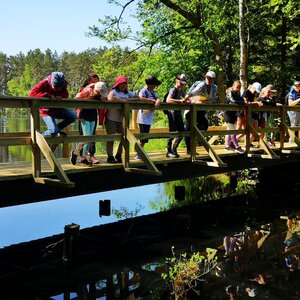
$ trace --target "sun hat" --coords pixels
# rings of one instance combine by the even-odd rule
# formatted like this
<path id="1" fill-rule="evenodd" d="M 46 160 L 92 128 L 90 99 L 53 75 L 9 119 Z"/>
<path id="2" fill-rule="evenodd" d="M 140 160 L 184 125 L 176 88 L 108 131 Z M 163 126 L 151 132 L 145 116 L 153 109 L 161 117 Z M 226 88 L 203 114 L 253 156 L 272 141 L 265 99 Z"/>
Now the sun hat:
<path id="1" fill-rule="evenodd" d="M 113 86 L 113 88 L 116 88 L 119 84 L 126 83 L 127 83 L 127 77 L 126 77 L 122 75 L 121 75 L 117 77 L 115 82 Z"/>
<path id="2" fill-rule="evenodd" d="M 257 289 L 255 288 L 248 288 L 250 289 L 246 292 L 248 292 L 248 296 L 251 297 L 256 297 L 257 293 Z"/>
<path id="3" fill-rule="evenodd" d="M 208 71 L 205 75 L 205 77 L 210 77 L 214 79 L 216 77 L 215 72 L 212 71 Z"/>
<path id="4" fill-rule="evenodd" d="M 300 81 L 295 81 L 294 84 L 294 86 L 300 86 Z"/>
<path id="5" fill-rule="evenodd" d="M 179 74 L 181 75 L 177 75 L 176 78 L 178 81 L 179 79 L 182 84 L 186 84 L 187 82 L 187 78 L 185 74 Z"/>
<path id="6" fill-rule="evenodd" d="M 57 87 L 62 87 L 66 84 L 65 80 L 65 77 L 63 73 L 61 72 L 52 72 L 51 75 L 51 82 L 52 86 Z"/>
<path id="7" fill-rule="evenodd" d="M 261 92 L 262 87 L 260 83 L 258 82 L 254 82 L 252 85 L 252 87 L 254 87 L 256 92 L 259 93 Z"/>
<path id="8" fill-rule="evenodd" d="M 100 81 L 100 82 L 95 83 L 94 88 L 95 91 L 99 91 L 102 97 L 107 97 L 108 94 L 106 85 L 105 83 Z"/>
<path id="9" fill-rule="evenodd" d="M 272 84 L 268 84 L 266 87 L 267 89 L 273 92 L 277 92 L 277 91 Z"/>
<path id="10" fill-rule="evenodd" d="M 277 91 L 277 90 L 273 88 L 275 87 L 271 84 L 269 84 L 264 88 L 267 88 L 265 89 L 274 93 L 278 92 Z"/>
<path id="11" fill-rule="evenodd" d="M 150 75 L 145 79 L 145 83 L 150 85 L 154 85 L 157 86 L 161 84 L 161 81 L 156 78 L 155 76 Z"/>

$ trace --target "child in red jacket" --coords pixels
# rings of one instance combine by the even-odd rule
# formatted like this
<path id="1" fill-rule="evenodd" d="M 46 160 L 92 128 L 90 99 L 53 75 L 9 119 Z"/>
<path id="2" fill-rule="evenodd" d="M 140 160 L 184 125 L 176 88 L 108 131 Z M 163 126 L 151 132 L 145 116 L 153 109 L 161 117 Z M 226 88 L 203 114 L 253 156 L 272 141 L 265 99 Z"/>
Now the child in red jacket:
<path id="1" fill-rule="evenodd" d="M 63 108 L 40 108 L 40 114 L 44 121 L 47 126 L 47 130 L 42 134 L 46 137 L 54 136 L 58 136 L 62 134 L 61 130 L 70 124 L 76 121 L 77 117 L 75 111 Z M 35 86 L 32 89 L 29 94 L 29 97 L 46 97 L 52 100 L 56 99 L 59 100 L 64 98 L 68 98 L 67 82 L 63 73 L 61 72 L 52 72 L 52 74 L 45 79 L 41 81 Z M 62 119 L 61 123 L 56 124 L 56 119 Z"/>

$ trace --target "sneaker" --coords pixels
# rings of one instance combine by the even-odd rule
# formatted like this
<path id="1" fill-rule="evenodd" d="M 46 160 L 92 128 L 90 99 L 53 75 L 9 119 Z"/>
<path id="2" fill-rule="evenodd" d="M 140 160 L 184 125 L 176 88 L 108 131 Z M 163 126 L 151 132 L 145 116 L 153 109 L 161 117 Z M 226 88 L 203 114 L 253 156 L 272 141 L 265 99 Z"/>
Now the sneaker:
<path id="1" fill-rule="evenodd" d="M 228 147 L 225 147 L 224 151 L 234 152 L 236 150 L 230 146 L 226 146 Z"/>
<path id="2" fill-rule="evenodd" d="M 88 166 L 92 166 L 92 162 L 89 162 L 86 158 L 82 158 L 80 162 L 82 162 L 80 163 Z"/>
<path id="3" fill-rule="evenodd" d="M 115 159 L 117 162 L 118 163 L 122 163 L 122 156 L 119 154 L 118 153 L 115 157 Z"/>
<path id="4" fill-rule="evenodd" d="M 142 159 L 140 155 L 138 153 L 135 157 L 136 160 L 141 160 Z"/>
<path id="5" fill-rule="evenodd" d="M 180 156 L 177 151 L 177 149 L 173 149 L 172 151 L 174 155 L 175 153 L 176 158 L 179 158 Z"/>
<path id="6" fill-rule="evenodd" d="M 109 156 L 107 159 L 107 163 L 117 163 L 117 162 L 113 156 Z"/>
<path id="7" fill-rule="evenodd" d="M 250 150 L 255 150 L 256 149 L 254 145 L 252 144 L 250 144 Z"/>
<path id="8" fill-rule="evenodd" d="M 93 156 L 90 156 L 90 157 L 89 161 L 93 164 L 98 164 L 101 162 L 98 160 Z"/>
<path id="9" fill-rule="evenodd" d="M 71 155 L 70 162 L 74 165 L 76 165 L 78 154 L 79 153 L 75 150 L 74 149 L 71 153 Z"/>
<path id="10" fill-rule="evenodd" d="M 272 148 L 273 147 L 275 147 L 275 145 L 276 147 L 275 142 L 268 142 L 267 145 Z"/>
<path id="11" fill-rule="evenodd" d="M 58 134 L 58 136 L 67 136 L 67 133 L 63 132 L 65 131 L 60 131 Z"/>
<path id="12" fill-rule="evenodd" d="M 175 154 L 172 152 L 167 152 L 166 157 L 173 158 L 177 158 L 176 154 Z"/>
<path id="13" fill-rule="evenodd" d="M 244 150 L 240 147 L 239 147 L 234 150 L 234 151 L 238 153 L 243 154 L 244 152 Z"/>

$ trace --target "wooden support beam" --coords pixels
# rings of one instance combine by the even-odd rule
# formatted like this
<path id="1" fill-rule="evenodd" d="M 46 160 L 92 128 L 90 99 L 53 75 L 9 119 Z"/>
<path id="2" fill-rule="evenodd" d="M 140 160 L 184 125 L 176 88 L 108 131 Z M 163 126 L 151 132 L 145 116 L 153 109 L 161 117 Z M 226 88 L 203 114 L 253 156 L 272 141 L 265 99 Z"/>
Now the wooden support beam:
<path id="1" fill-rule="evenodd" d="M 61 166 L 45 139 L 42 134 L 37 131 L 36 130 L 35 136 L 36 134 L 36 142 L 47 161 L 59 180 L 57 181 L 49 179 L 50 180 L 39 180 L 40 176 L 33 176 L 36 182 L 47 184 L 48 183 L 54 184 L 57 183 L 57 186 L 63 186 L 61 185 L 72 187 L 74 187 L 74 183 L 70 181 Z"/>
<path id="2" fill-rule="evenodd" d="M 126 166 L 125 171 L 130 172 L 137 172 L 145 174 L 160 176 L 162 175 L 162 172 L 157 169 L 155 165 L 150 159 L 147 154 L 141 146 L 139 142 L 132 133 L 129 128 L 125 128 L 125 134 L 126 140 L 128 140 L 131 145 L 133 145 L 134 148 L 138 154 L 139 154 L 147 169 L 148 170 L 133 168 L 127 167 Z"/>
<path id="3" fill-rule="evenodd" d="M 258 139 L 259 144 L 263 150 L 268 154 L 266 155 L 255 154 L 256 158 L 258 156 L 262 158 L 274 159 L 278 159 L 280 158 L 268 145 L 260 136 L 255 130 L 251 124 L 249 124 L 250 133 L 254 136 L 257 141 Z M 249 158 L 250 157 L 254 157 L 254 155 L 250 153 L 248 153 Z"/>
<path id="4" fill-rule="evenodd" d="M 294 126 L 293 130 L 289 129 L 291 128 L 287 126 L 285 122 L 283 125 L 286 131 L 288 131 L 289 135 L 294 141 L 299 148 L 300 146 L 300 139 L 296 136 L 295 131 L 299 128 L 295 127 Z"/>
<path id="5" fill-rule="evenodd" d="M 210 166 L 223 167 L 227 167 L 227 164 L 223 162 L 209 143 L 210 142 L 207 142 L 205 138 L 202 134 L 198 127 L 194 125 L 193 132 L 194 133 L 196 138 L 199 140 L 202 145 L 213 161 L 215 163 L 211 164 L 210 162 Z M 201 161 L 193 159 L 193 162 L 200 163 L 202 163 L 208 165 L 208 162 L 205 161 Z"/>

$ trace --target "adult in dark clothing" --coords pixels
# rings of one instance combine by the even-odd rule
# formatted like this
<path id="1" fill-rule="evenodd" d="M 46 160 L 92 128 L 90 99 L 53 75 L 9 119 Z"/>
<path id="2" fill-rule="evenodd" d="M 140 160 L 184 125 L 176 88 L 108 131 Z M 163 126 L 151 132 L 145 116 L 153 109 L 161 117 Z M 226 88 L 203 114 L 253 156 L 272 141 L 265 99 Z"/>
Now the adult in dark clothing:
<path id="1" fill-rule="evenodd" d="M 187 82 L 187 77 L 183 74 L 176 76 L 176 81 L 175 85 L 169 92 L 167 99 L 167 103 L 177 104 L 182 103 L 189 104 L 189 100 L 184 98 L 185 94 L 183 90 Z M 168 110 L 168 116 L 169 132 L 176 131 L 185 131 L 182 115 L 182 110 Z M 182 139 L 181 137 L 169 138 L 167 142 L 167 150 L 166 157 L 174 158 L 178 158 L 179 156 L 177 149 Z"/>

